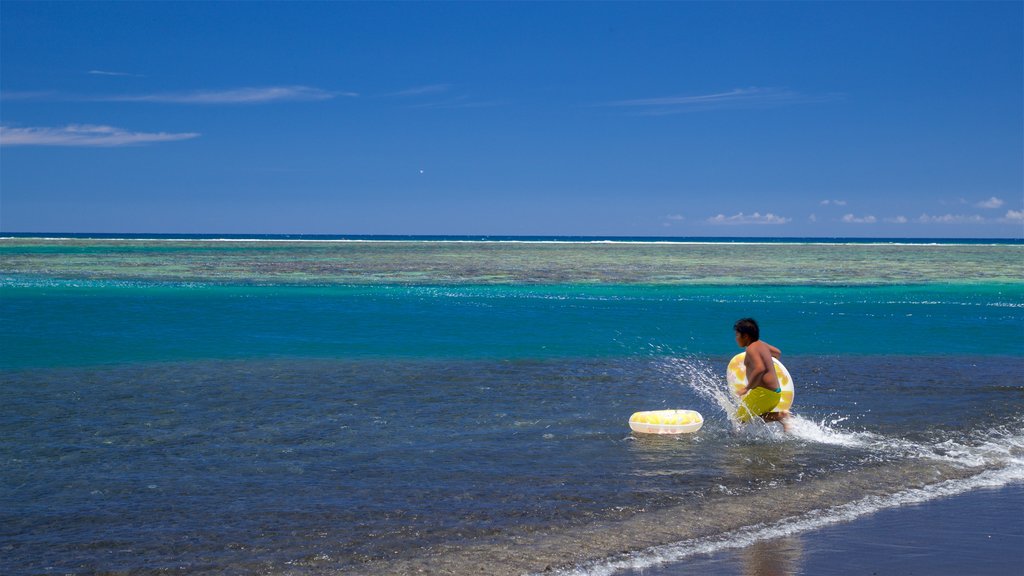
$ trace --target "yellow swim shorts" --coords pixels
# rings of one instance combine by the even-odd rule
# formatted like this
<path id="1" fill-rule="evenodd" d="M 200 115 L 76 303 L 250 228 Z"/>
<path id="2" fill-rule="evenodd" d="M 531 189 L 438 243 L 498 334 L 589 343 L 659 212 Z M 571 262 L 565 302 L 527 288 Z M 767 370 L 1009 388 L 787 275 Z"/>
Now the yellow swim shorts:
<path id="1" fill-rule="evenodd" d="M 736 416 L 739 421 L 745 423 L 749 421 L 754 417 L 761 416 L 770 412 L 777 406 L 781 398 L 781 390 L 770 390 L 759 386 L 744 395 L 738 408 Z"/>

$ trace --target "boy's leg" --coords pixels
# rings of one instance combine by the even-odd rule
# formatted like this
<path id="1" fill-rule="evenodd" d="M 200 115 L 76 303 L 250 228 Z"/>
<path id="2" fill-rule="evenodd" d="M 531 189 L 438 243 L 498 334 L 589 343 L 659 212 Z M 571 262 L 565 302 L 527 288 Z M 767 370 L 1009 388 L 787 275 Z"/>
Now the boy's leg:
<path id="1" fill-rule="evenodd" d="M 789 411 L 784 411 L 782 412 L 770 412 L 761 416 L 765 422 L 778 422 L 782 424 L 784 431 L 789 432 L 790 428 L 789 421 Z"/>

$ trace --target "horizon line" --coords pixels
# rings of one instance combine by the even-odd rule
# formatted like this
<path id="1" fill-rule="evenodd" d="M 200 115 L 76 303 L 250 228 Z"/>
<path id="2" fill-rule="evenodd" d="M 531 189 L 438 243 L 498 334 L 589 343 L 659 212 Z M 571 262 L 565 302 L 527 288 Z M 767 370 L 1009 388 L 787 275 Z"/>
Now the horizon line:
<path id="1" fill-rule="evenodd" d="M 552 234 L 436 234 L 346 233 L 231 233 L 209 232 L 18 232 L 0 230 L 0 241 L 23 238 L 47 240 L 80 239 L 123 240 L 171 239 L 176 240 L 221 240 L 234 241 L 271 239 L 276 240 L 317 241 L 328 240 L 386 241 L 395 239 L 408 240 L 497 241 L 505 240 L 534 242 L 542 240 L 580 242 L 610 241 L 632 242 L 655 241 L 674 243 L 697 240 L 712 241 L 756 241 L 778 243 L 790 241 L 852 241 L 890 243 L 903 241 L 915 243 L 938 242 L 946 244 L 962 242 L 1024 243 L 1024 237 L 990 236 L 963 236 L 959 237 L 939 236 L 860 236 L 804 235 L 775 236 L 765 235 L 692 235 Z"/>

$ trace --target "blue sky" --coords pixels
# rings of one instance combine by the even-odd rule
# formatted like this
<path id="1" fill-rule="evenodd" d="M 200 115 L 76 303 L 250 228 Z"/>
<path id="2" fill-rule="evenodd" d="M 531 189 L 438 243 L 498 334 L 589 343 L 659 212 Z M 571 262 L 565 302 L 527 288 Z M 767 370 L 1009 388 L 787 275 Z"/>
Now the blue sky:
<path id="1" fill-rule="evenodd" d="M 1019 2 L 867 3 L 46 3 L 5 1 L 0 6 L 0 232 L 92 232 L 730 236 L 1024 237 L 1024 4 Z"/>

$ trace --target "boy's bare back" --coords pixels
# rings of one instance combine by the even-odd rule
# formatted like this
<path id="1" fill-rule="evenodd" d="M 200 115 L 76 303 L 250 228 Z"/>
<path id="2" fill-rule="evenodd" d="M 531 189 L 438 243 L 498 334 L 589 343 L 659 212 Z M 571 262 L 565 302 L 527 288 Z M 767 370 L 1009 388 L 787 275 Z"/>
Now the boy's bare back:
<path id="1" fill-rule="evenodd" d="M 747 344 L 746 349 L 746 355 L 744 361 L 747 379 L 747 391 L 759 386 L 775 391 L 780 387 L 774 368 L 774 364 L 772 360 L 773 355 L 778 355 L 778 350 L 764 342 L 758 340 Z"/>

